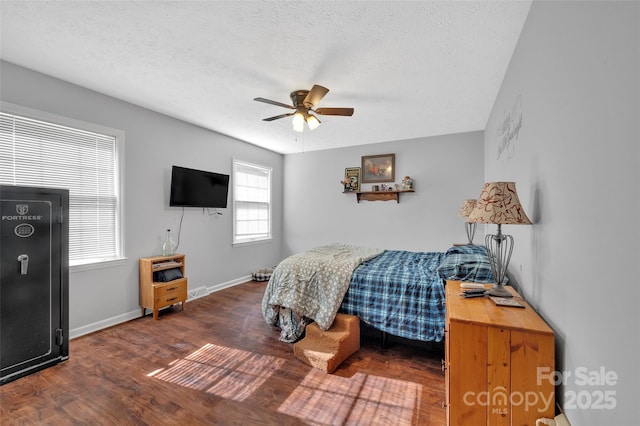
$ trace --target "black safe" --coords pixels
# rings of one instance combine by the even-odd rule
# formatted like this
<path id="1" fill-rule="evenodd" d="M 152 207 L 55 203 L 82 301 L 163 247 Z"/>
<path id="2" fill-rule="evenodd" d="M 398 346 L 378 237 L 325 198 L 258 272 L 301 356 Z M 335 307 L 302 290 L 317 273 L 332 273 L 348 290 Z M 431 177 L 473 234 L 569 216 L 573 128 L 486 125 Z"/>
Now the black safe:
<path id="1" fill-rule="evenodd" d="M 0 385 L 66 360 L 69 356 L 68 303 L 69 250 L 68 243 L 69 192 L 65 189 L 58 189 L 10 186 L 1 185 L 0 190 Z"/>

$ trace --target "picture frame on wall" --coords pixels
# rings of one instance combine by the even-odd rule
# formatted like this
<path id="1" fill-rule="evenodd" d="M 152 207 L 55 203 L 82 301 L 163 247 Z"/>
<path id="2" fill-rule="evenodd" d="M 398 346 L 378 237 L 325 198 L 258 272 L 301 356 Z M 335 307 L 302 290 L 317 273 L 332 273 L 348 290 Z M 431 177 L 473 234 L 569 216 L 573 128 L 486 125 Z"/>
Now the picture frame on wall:
<path id="1" fill-rule="evenodd" d="M 347 191 L 356 192 L 360 191 L 361 169 L 360 167 L 350 167 L 345 169 L 345 182 L 349 181 L 351 183 L 345 183 L 345 187 L 344 190 Z"/>
<path id="2" fill-rule="evenodd" d="M 393 182 L 395 181 L 395 154 L 384 154 L 380 155 L 361 156 L 361 163 L 362 172 L 361 180 L 362 183 L 370 183 Z"/>

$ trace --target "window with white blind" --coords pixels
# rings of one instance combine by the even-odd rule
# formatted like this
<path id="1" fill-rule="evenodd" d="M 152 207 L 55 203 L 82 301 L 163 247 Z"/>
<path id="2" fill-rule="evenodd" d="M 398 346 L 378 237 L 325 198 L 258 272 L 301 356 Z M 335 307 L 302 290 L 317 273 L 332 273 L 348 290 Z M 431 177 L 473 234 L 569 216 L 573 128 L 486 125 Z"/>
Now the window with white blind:
<path id="1" fill-rule="evenodd" d="M 3 110 L 0 114 L 0 183 L 7 185 L 47 187 L 69 189 L 69 262 L 71 266 L 84 265 L 116 260 L 122 258 L 121 207 L 118 149 L 124 138 L 122 132 L 85 123 L 79 129 L 80 122 L 44 113 L 33 113 L 28 117 L 6 112 L 3 104 Z M 33 114 L 57 121 L 53 122 L 33 118 Z M 60 123 L 65 121 L 76 125 L 72 127 Z M 100 129 L 100 133 L 86 128 Z"/>
<path id="2" fill-rule="evenodd" d="M 233 160 L 234 212 L 234 235 L 233 244 L 259 241 L 271 239 L 271 168 L 270 168 L 235 160 Z"/>

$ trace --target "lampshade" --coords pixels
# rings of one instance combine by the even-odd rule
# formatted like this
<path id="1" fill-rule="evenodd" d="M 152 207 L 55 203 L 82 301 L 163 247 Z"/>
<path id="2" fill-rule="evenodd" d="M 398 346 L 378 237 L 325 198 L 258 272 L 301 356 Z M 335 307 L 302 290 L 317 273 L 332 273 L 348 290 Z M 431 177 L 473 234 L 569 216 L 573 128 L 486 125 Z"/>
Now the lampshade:
<path id="1" fill-rule="evenodd" d="M 304 124 L 305 120 L 303 114 L 300 112 L 296 112 L 293 116 L 292 125 L 293 123 L 293 130 L 297 132 L 303 132 L 304 130 Z"/>
<path id="2" fill-rule="evenodd" d="M 491 182 L 485 184 L 473 210 L 466 221 L 476 223 L 501 224 L 532 224 L 524 211 L 519 200 L 516 190 L 515 182 Z"/>
<path id="3" fill-rule="evenodd" d="M 465 200 L 462 206 L 459 211 L 458 215 L 462 217 L 469 217 L 473 210 L 476 204 L 477 200 L 473 199 L 468 199 L 466 200 Z"/>
<path id="4" fill-rule="evenodd" d="M 318 119 L 318 118 L 311 114 L 308 114 L 306 118 L 306 121 L 310 129 L 313 130 L 317 128 L 320 125 L 320 121 Z"/>

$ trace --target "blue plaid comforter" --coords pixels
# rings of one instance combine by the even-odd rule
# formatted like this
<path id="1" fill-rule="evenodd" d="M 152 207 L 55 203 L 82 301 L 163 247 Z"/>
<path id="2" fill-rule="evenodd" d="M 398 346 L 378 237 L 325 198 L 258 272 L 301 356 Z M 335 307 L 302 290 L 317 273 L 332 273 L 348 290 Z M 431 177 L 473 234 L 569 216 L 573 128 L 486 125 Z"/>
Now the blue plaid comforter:
<path id="1" fill-rule="evenodd" d="M 445 319 L 444 292 L 444 284 L 437 271 L 445 253 L 435 252 L 414 252 L 389 250 L 372 259 L 363 262 L 353 273 L 350 285 L 340 308 L 341 312 L 358 316 L 360 320 L 382 331 L 398 336 L 415 340 L 438 342 L 442 340 Z"/>

